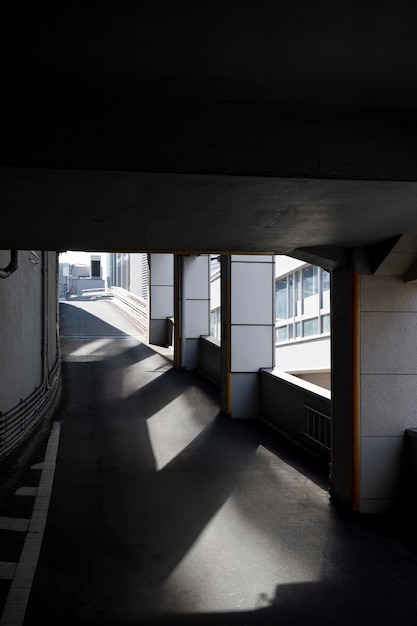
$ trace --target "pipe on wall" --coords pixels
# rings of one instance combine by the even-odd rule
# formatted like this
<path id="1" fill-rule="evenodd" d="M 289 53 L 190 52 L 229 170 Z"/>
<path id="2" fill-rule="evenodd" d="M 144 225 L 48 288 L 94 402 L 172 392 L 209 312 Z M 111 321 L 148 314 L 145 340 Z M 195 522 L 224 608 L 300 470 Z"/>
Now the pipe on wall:
<path id="1" fill-rule="evenodd" d="M 5 279 L 7 278 L 18 269 L 19 263 L 19 251 L 17 250 L 11 250 L 11 256 L 9 264 L 4 268 L 0 268 L 0 278 Z"/>

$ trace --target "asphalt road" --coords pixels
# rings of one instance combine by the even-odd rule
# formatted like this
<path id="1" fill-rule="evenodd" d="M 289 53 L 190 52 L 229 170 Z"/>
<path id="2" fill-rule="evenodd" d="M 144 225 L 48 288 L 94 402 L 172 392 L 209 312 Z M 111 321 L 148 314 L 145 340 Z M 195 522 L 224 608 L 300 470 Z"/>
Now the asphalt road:
<path id="1" fill-rule="evenodd" d="M 13 585 L 2 582 L 0 597 L 5 608 L 0 626 L 68 625 L 209 625 L 224 626 L 320 625 L 415 626 L 417 613 L 417 547 L 334 507 L 328 498 L 326 473 L 298 450 L 256 421 L 234 421 L 219 413 L 219 390 L 196 374 L 174 370 L 168 353 L 158 353 L 145 343 L 140 331 L 110 301 L 76 302 L 60 304 L 64 394 L 47 437 L 42 438 L 19 480 L 19 487 L 3 512 L 9 519 L 28 520 L 28 528 L 0 529 L 0 572 L 18 562 Z"/>

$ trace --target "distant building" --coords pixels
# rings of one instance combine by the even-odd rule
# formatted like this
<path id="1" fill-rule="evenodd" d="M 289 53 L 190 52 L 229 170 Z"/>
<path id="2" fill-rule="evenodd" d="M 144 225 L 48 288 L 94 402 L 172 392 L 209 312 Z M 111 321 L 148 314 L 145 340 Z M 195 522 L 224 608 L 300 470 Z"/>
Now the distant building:
<path id="1" fill-rule="evenodd" d="M 132 253 L 118 252 L 116 253 L 108 253 L 107 261 L 109 286 L 122 288 L 136 295 L 145 300 L 148 300 L 148 276 L 149 272 L 148 263 L 148 253 Z"/>
<path id="2" fill-rule="evenodd" d="M 216 339 L 220 341 L 221 337 L 221 311 L 220 272 L 220 259 L 219 255 L 212 255 L 210 261 L 210 318 L 210 334 Z"/>
<path id="3" fill-rule="evenodd" d="M 68 295 L 80 296 L 85 290 L 92 289 L 105 289 L 105 281 L 102 277 L 101 255 L 91 255 L 90 260 L 90 264 L 84 264 L 78 263 L 72 264 L 67 262 L 59 263 L 59 272 L 58 283 L 59 297 L 64 297 Z"/>
<path id="4" fill-rule="evenodd" d="M 306 263 L 290 257 L 278 255 L 275 262 L 275 315 L 276 319 L 275 336 L 275 364 L 276 368 L 323 387 L 330 390 L 331 382 L 331 355 L 330 351 L 331 333 L 330 286 L 330 273 L 320 267 Z"/>

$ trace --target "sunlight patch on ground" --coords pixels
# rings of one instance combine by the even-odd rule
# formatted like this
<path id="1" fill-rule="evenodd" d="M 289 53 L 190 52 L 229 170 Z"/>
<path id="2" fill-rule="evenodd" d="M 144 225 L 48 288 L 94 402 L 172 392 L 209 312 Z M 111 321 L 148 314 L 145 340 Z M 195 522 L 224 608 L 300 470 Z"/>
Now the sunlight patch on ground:
<path id="1" fill-rule="evenodd" d="M 96 355 L 100 354 L 105 355 L 107 354 L 107 349 L 112 339 L 107 338 L 103 338 L 95 339 L 91 341 L 87 339 L 78 339 L 73 337 L 67 340 L 67 344 L 71 343 L 76 345 L 80 343 L 82 344 L 77 346 L 79 347 L 74 347 L 67 353 L 74 357 L 80 355 L 85 356 L 92 355 Z"/>
<path id="2" fill-rule="evenodd" d="M 147 425 L 148 433 L 156 463 L 156 468 L 158 472 L 165 467 L 186 449 L 200 433 L 204 431 L 207 425 L 204 421 L 198 421 L 184 411 L 184 393 L 164 407 L 147 420 Z"/>
<path id="3" fill-rule="evenodd" d="M 257 510 L 256 503 L 262 499 L 267 502 L 268 494 L 262 493 L 257 482 L 257 493 L 249 494 L 243 485 L 229 498 L 208 523 L 190 549 L 164 584 L 161 603 L 163 610 L 194 613 L 202 612 L 251 611 L 273 604 L 279 586 L 320 581 L 326 542 L 326 536 L 320 537 L 322 530 L 314 528 L 301 530 L 298 543 L 294 545 L 294 530 L 288 527 L 288 509 L 285 517 L 274 519 L 274 501 L 269 502 L 269 519 L 265 519 L 265 507 Z M 318 559 L 306 558 L 306 542 L 310 541 L 313 535 Z M 253 511 L 248 516 L 241 498 L 253 499 Z M 297 518 L 289 523 L 297 524 Z"/>
<path id="4" fill-rule="evenodd" d="M 125 367 L 123 371 L 123 377 L 119 391 L 118 397 L 124 399 L 136 393 L 157 379 L 168 371 L 172 369 L 172 364 L 168 363 L 157 354 L 149 352 L 149 354 L 146 358 Z"/>

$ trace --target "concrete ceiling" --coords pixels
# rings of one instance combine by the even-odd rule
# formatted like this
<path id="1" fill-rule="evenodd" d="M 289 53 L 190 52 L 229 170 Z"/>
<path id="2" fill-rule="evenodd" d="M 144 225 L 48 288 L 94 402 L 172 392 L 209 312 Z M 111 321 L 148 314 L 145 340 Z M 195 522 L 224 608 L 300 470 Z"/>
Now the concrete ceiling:
<path id="1" fill-rule="evenodd" d="M 402 1 L 303 1 L 143 2 L 62 2 L 53 6 L 13 3 L 3 24 L 2 51 L 3 114 L 1 118 L 0 193 L 2 212 L 0 248 L 122 250 L 272 252 L 288 254 L 301 248 L 365 247 L 417 227 L 417 3 Z"/>

